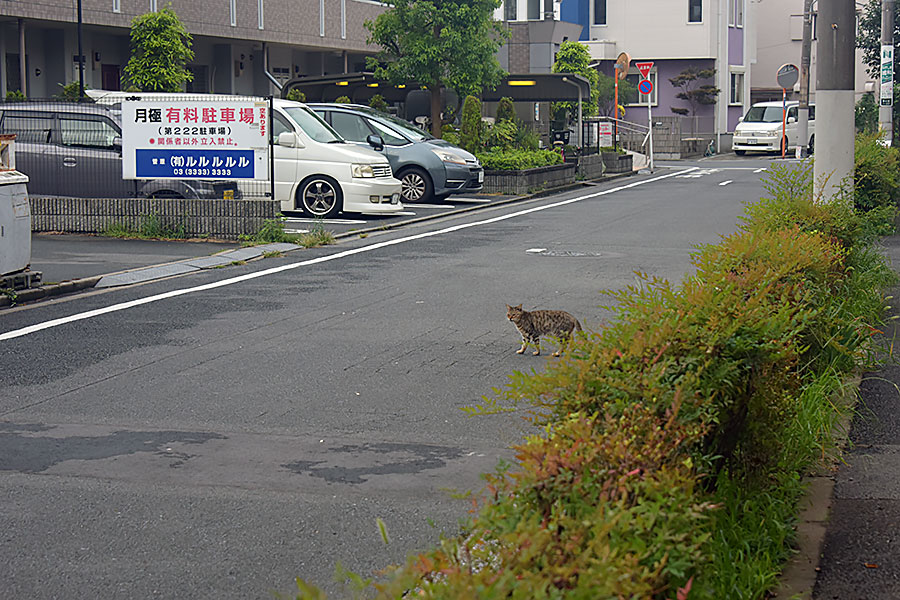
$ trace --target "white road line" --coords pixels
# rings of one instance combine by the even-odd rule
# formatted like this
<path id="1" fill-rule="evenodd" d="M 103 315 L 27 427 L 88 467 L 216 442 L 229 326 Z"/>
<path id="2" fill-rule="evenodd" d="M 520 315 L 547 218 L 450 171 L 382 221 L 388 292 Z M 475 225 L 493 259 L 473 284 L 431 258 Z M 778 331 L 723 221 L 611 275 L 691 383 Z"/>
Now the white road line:
<path id="1" fill-rule="evenodd" d="M 456 206 L 445 204 L 438 205 L 434 204 L 410 203 L 405 205 L 406 207 L 420 209 L 418 208 L 429 209 L 445 209 L 443 208 L 452 209 Z"/>
<path id="2" fill-rule="evenodd" d="M 365 224 L 368 222 L 364 220 L 342 219 L 322 219 L 300 218 L 287 218 L 285 222 L 287 224 L 313 224 L 317 223 L 328 224 Z M 401 213 L 391 213 L 394 214 L 403 214 Z"/>
<path id="3" fill-rule="evenodd" d="M 451 199 L 457 203 L 471 203 L 484 204 L 489 203 L 493 200 L 482 198 L 471 198 L 455 196 Z"/>
<path id="4" fill-rule="evenodd" d="M 175 297 L 219 288 L 303 267 L 332 261 L 404 243 L 452 233 L 479 226 L 488 225 L 526 215 L 547 210 L 614 193 L 672 177 L 676 177 L 697 169 L 692 167 L 686 170 L 680 171 L 650 179 L 642 180 L 618 187 L 535 207 L 482 220 L 459 224 L 438 230 L 425 232 L 343 251 L 332 254 L 251 273 L 198 286 L 174 290 L 44 322 L 0 334 L 0 341 L 9 340 L 66 324 L 96 317 Z"/>
<path id="5" fill-rule="evenodd" d="M 754 173 L 758 173 L 767 171 L 767 169 L 765 168 L 760 168 L 753 171 Z"/>
<path id="6" fill-rule="evenodd" d="M 725 186 L 733 182 L 733 180 L 727 180 L 720 183 L 719 182 L 719 186 Z"/>

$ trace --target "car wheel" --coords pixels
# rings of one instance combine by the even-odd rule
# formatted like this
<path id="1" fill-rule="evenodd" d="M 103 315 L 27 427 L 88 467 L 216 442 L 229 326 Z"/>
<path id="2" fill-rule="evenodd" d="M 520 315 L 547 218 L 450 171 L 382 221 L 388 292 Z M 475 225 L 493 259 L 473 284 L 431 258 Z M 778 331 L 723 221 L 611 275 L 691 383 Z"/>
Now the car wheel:
<path id="1" fill-rule="evenodd" d="M 429 176 L 424 170 L 416 167 L 412 167 L 401 172 L 398 177 L 401 182 L 401 199 L 403 203 L 426 202 L 432 200 L 433 196 L 433 185 Z"/>
<path id="2" fill-rule="evenodd" d="M 746 151 L 744 150 L 736 150 L 734 151 L 737 156 L 744 156 L 746 153 Z"/>
<path id="3" fill-rule="evenodd" d="M 814 151 L 814 136 L 815 135 L 811 136 L 808 145 L 808 155 L 813 155 Z"/>
<path id="4" fill-rule="evenodd" d="M 323 176 L 313 176 L 303 181 L 298 188 L 297 199 L 297 207 L 305 213 L 314 217 L 327 218 L 336 216 L 342 208 L 342 194 L 339 184 L 329 177 Z"/>

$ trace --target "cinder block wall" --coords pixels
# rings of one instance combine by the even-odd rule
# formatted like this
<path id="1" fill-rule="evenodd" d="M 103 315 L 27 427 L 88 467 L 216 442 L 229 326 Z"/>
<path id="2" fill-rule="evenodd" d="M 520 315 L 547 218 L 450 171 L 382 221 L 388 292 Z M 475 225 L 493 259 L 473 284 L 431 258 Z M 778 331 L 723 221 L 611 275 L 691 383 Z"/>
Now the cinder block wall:
<path id="1" fill-rule="evenodd" d="M 173 229 L 183 227 L 187 235 L 193 237 L 204 236 L 227 239 L 235 239 L 242 235 L 253 235 L 259 230 L 265 220 L 274 218 L 280 210 L 279 202 L 256 198 L 235 200 L 187 199 L 155 199 L 137 198 L 115 199 L 53 198 L 31 197 L 32 231 L 39 232 L 100 233 L 112 226 L 118 225 L 137 230 L 149 216 L 157 216 L 162 224 Z"/>

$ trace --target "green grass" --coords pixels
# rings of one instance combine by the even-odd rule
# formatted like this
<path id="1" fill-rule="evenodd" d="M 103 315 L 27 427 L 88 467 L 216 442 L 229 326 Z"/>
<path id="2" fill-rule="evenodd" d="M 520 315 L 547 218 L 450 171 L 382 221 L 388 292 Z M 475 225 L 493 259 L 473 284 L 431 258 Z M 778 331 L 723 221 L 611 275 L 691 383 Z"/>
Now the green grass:
<path id="1" fill-rule="evenodd" d="M 126 239 L 151 239 L 174 240 L 183 240 L 188 238 L 184 224 L 180 224 L 173 226 L 165 222 L 156 214 L 141 215 L 138 227 L 134 229 L 122 223 L 113 223 L 101 232 L 102 236 Z"/>

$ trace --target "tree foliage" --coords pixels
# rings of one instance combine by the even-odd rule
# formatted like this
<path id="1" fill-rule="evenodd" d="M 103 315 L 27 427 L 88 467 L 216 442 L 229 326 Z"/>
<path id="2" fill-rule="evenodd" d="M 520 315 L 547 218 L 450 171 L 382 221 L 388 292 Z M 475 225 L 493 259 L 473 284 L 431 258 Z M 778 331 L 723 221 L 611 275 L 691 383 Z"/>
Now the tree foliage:
<path id="1" fill-rule="evenodd" d="M 590 53 L 584 45 L 576 41 L 566 41 L 561 44 L 552 68 L 552 73 L 571 73 L 583 76 L 590 83 L 590 97 L 582 100 L 582 116 L 594 116 L 598 113 L 599 93 L 598 81 L 599 77 L 598 71 L 590 66 Z M 577 102 L 561 102 L 553 104 L 553 111 L 555 115 L 564 110 L 569 116 L 577 114 Z"/>
<path id="2" fill-rule="evenodd" d="M 191 47 L 193 39 L 169 4 L 157 12 L 148 13 L 135 18 L 132 22 L 131 31 L 131 56 L 124 69 L 125 81 L 144 92 L 180 92 L 185 83 L 193 80 L 193 74 L 184 66 L 195 57 Z"/>
<path id="3" fill-rule="evenodd" d="M 855 125 L 858 133 L 874 133 L 878 128 L 878 118 L 879 110 L 874 98 L 874 94 L 870 92 L 862 95 L 855 107 Z"/>
<path id="4" fill-rule="evenodd" d="M 369 32 L 368 43 L 379 45 L 381 49 L 376 57 L 367 58 L 368 67 L 374 71 L 375 76 L 396 85 L 416 81 L 431 91 L 432 133 L 439 138 L 442 128 L 440 90 L 444 87 L 452 88 L 462 97 L 469 95 L 479 95 L 484 87 L 495 88 L 505 74 L 496 58 L 496 53 L 509 34 L 500 23 L 493 19 L 493 13 L 500 5 L 500 0 L 390 0 L 390 8 L 365 25 Z"/>
<path id="5" fill-rule="evenodd" d="M 710 84 L 701 84 L 701 81 L 714 79 L 716 69 L 700 69 L 694 66 L 690 66 L 674 77 L 669 79 L 670 83 L 675 87 L 682 90 L 675 97 L 687 101 L 690 107 L 689 109 L 678 107 L 671 107 L 672 112 L 681 115 L 691 114 L 695 116 L 700 105 L 711 105 L 716 103 L 716 99 L 721 90 Z"/>
<path id="6" fill-rule="evenodd" d="M 614 112 L 615 98 L 615 81 L 613 77 L 608 76 L 603 73 L 598 73 L 597 89 L 599 102 L 598 107 L 600 114 L 606 116 L 612 116 Z M 618 101 L 620 106 L 636 102 L 638 95 L 637 87 L 627 80 L 619 80 Z"/>
<path id="7" fill-rule="evenodd" d="M 862 51 L 863 61 L 866 65 L 869 75 L 880 82 L 881 44 L 881 0 L 868 0 L 859 18 L 857 45 Z M 893 37 L 895 48 L 894 54 L 895 64 L 900 51 L 900 4 L 895 4 L 894 29 Z M 898 82 L 898 73 L 895 66 L 894 71 L 894 81 Z"/>

